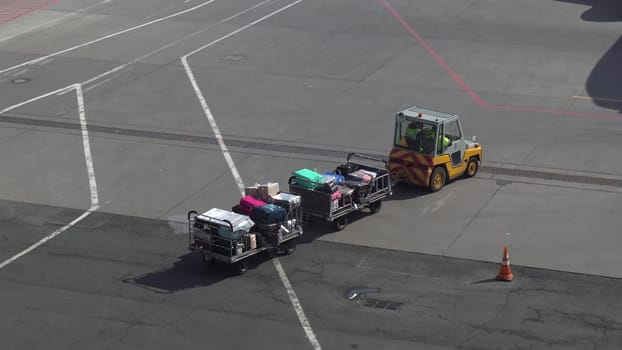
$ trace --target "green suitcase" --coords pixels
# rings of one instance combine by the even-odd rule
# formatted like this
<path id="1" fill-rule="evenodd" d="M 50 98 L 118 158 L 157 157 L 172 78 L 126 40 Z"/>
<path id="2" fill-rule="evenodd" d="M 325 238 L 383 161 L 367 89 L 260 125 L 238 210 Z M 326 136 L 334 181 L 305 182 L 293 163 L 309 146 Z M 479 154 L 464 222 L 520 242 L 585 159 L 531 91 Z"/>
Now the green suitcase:
<path id="1" fill-rule="evenodd" d="M 313 189 L 317 186 L 323 183 L 323 179 L 322 175 L 315 171 L 305 168 L 293 172 L 295 179 L 295 183 L 299 185 L 308 189 Z"/>

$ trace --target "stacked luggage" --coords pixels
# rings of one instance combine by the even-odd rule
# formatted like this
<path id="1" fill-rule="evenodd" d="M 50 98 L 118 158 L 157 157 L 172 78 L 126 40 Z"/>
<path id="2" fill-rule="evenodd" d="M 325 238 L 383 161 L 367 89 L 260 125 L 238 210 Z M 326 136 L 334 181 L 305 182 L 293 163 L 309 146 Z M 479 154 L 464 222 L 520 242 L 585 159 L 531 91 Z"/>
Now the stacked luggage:
<path id="1" fill-rule="evenodd" d="M 370 191 L 373 185 L 373 181 L 377 176 L 377 172 L 364 169 L 353 170 L 353 167 L 339 166 L 334 172 L 327 172 L 321 173 L 305 168 L 292 172 L 293 177 L 290 183 L 297 187 L 317 192 L 330 194 L 330 207 L 333 209 L 341 205 L 347 204 L 351 201 L 358 205 L 366 203 Z M 322 204 L 316 203 L 319 197 L 315 198 L 308 198 L 316 208 L 315 204 Z M 303 206 L 307 207 L 311 203 L 307 203 Z"/>
<path id="2" fill-rule="evenodd" d="M 193 225 L 192 233 L 195 243 L 199 246 L 210 250 L 217 254 L 225 256 L 231 256 L 240 254 L 246 249 L 242 241 L 255 240 L 254 234 L 249 233 L 255 224 L 250 217 L 229 211 L 217 208 L 212 208 L 206 212 L 196 216 Z"/>
<path id="3" fill-rule="evenodd" d="M 235 212 L 247 216 L 255 222 L 254 229 L 265 236 L 272 241 L 278 244 L 280 240 L 279 235 L 279 230 L 281 226 L 287 227 L 296 224 L 296 222 L 287 222 L 288 213 L 300 207 L 301 200 L 300 196 L 280 191 L 278 182 L 271 182 L 264 184 L 257 184 L 245 188 L 245 196 L 241 198 L 239 204 L 231 208 Z"/>
<path id="4" fill-rule="evenodd" d="M 389 175 L 386 162 L 384 168 L 380 168 L 350 161 L 351 156 L 356 154 L 349 154 L 347 163 L 340 165 L 332 172 L 320 172 L 306 168 L 300 169 L 293 172 L 289 180 L 290 192 L 301 196 L 303 212 L 306 216 L 318 217 L 333 221 L 342 217 L 353 211 L 369 207 L 373 213 L 378 211 L 380 207 L 380 201 L 385 197 L 391 194 L 391 188 Z M 348 220 L 337 222 L 338 229 L 342 229 Z M 383 160 L 357 155 L 360 157 L 375 161 L 383 162 Z"/>

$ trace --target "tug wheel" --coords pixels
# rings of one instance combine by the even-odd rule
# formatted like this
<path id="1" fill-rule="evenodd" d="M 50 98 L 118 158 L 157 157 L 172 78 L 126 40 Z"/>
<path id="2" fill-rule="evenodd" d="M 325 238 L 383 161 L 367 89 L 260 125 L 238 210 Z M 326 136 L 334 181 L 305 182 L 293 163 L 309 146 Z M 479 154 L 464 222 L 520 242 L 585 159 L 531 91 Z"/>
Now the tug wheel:
<path id="1" fill-rule="evenodd" d="M 442 188 L 445 184 L 447 176 L 446 172 L 444 168 L 440 166 L 434 168 L 430 178 L 430 182 L 428 188 L 430 192 L 436 192 L 442 189 Z"/>
<path id="2" fill-rule="evenodd" d="M 479 167 L 479 161 L 477 158 L 473 157 L 468 161 L 466 170 L 464 174 L 465 177 L 469 178 L 474 176 L 477 174 Z"/>

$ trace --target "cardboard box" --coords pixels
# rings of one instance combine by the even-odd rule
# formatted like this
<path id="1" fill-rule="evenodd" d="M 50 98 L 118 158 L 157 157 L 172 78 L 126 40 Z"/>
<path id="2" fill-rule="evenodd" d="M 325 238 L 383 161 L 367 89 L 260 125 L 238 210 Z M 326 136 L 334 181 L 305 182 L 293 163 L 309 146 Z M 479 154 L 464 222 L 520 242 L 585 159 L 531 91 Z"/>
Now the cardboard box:
<path id="1" fill-rule="evenodd" d="M 256 249 L 257 247 L 256 238 L 256 234 L 252 233 L 248 235 L 249 243 L 248 245 L 249 249 Z"/>
<path id="2" fill-rule="evenodd" d="M 256 184 L 255 186 L 251 186 L 245 187 L 245 196 L 249 195 L 253 197 L 258 197 L 258 188 Z"/>
<path id="3" fill-rule="evenodd" d="M 271 197 L 279 193 L 279 184 L 276 182 L 267 182 L 269 183 L 259 185 L 257 189 L 257 197 L 265 201 L 270 201 Z"/>

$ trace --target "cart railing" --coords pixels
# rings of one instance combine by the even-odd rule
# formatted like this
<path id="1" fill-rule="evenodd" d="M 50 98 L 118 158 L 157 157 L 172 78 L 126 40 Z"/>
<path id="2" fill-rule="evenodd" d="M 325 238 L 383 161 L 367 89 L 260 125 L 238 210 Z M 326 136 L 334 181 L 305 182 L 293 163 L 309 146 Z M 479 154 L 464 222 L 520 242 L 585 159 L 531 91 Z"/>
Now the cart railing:
<path id="1" fill-rule="evenodd" d="M 219 219 L 203 215 L 205 223 L 196 221 L 200 214 L 195 211 L 188 212 L 189 232 L 189 248 L 192 250 L 199 249 L 211 252 L 210 253 L 231 259 L 236 255 L 237 245 L 242 243 L 241 238 L 234 238 L 235 233 L 232 223 L 225 219 Z M 231 237 L 228 238 L 220 236 L 217 228 L 210 225 L 212 223 L 223 226 L 228 226 Z"/>
<path id="2" fill-rule="evenodd" d="M 277 249 L 280 244 L 302 235 L 303 231 L 302 209 L 298 206 L 289 210 L 283 221 L 261 227 L 258 225 L 253 226 L 249 232 L 240 235 L 233 231 L 233 225 L 229 220 L 213 218 L 208 216 L 202 215 L 201 222 L 196 221 L 199 214 L 195 211 L 188 212 L 189 232 L 189 249 L 193 251 L 200 251 L 222 261 L 235 262 L 267 249 Z M 217 228 L 208 225 L 209 223 L 224 224 L 230 229 L 231 237 L 222 237 L 218 232 Z M 254 234 L 256 238 L 256 247 L 251 249 L 246 240 L 246 234 Z"/>
<path id="3" fill-rule="evenodd" d="M 383 158 L 375 157 L 358 153 L 352 152 L 347 155 L 346 159 L 347 163 L 353 163 L 351 158 L 365 159 L 363 160 L 371 161 L 383 164 L 384 168 L 384 169 L 388 170 L 389 166 L 387 160 Z M 361 165 L 366 165 L 359 162 L 355 162 Z M 372 167 L 377 169 L 377 167 L 372 166 Z"/>
<path id="4" fill-rule="evenodd" d="M 353 171 L 361 169 L 371 171 L 377 174 L 373 179 L 355 194 L 356 198 L 342 193 L 342 198 L 338 200 L 332 200 L 330 193 L 312 189 L 296 184 L 295 176 L 291 176 L 288 181 L 290 192 L 301 196 L 303 210 L 304 214 L 327 219 L 328 221 L 332 221 L 353 211 L 367 207 L 372 203 L 381 200 L 392 193 L 391 180 L 387 162 L 383 159 L 370 157 L 353 153 L 348 154 L 348 165 L 352 166 Z M 384 164 L 385 168 L 380 168 L 367 164 L 352 162 L 352 157 L 357 157 L 380 162 Z"/>

